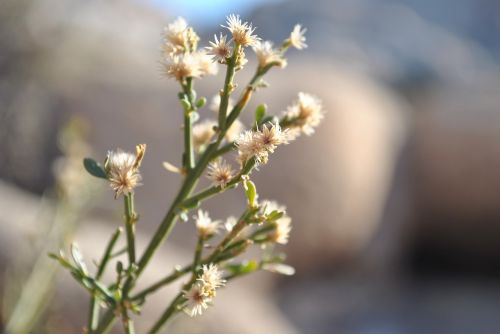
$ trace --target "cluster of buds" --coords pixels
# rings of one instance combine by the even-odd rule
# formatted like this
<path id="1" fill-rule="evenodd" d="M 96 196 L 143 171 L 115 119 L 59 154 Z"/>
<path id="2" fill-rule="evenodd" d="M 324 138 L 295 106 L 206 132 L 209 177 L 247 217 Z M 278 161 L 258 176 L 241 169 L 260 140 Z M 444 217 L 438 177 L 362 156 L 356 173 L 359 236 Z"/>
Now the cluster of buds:
<path id="1" fill-rule="evenodd" d="M 217 265 L 212 264 L 208 265 L 203 265 L 201 273 L 188 291 L 184 291 L 184 297 L 186 301 L 184 306 L 187 313 L 191 316 L 201 315 L 203 311 L 207 309 L 212 302 L 216 294 L 217 289 L 224 286 L 226 282 L 223 278 L 223 273 L 218 269 Z"/>

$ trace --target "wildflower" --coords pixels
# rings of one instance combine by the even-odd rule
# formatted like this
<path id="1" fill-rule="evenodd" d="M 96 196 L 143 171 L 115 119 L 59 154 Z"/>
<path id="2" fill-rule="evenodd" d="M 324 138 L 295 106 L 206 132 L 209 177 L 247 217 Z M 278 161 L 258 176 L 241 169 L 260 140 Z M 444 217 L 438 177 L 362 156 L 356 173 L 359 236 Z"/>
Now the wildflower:
<path id="1" fill-rule="evenodd" d="M 277 122 L 269 126 L 263 125 L 262 130 L 250 131 L 246 131 L 240 134 L 240 135 L 236 141 L 236 145 L 238 149 L 238 160 L 243 164 L 251 158 L 255 158 L 257 163 L 265 164 L 268 160 L 269 153 L 273 153 L 277 146 L 283 144 L 288 144 L 289 139 L 293 139 L 290 135 L 288 130 L 283 131 Z"/>
<path id="2" fill-rule="evenodd" d="M 258 137 L 258 132 L 250 131 L 242 132 L 236 141 L 236 145 L 238 149 L 238 160 L 242 165 L 251 158 L 255 157 L 256 162 L 266 164 L 268 159 L 268 153 L 265 148 L 262 144 L 262 141 Z"/>
<path id="3" fill-rule="evenodd" d="M 194 149 L 198 152 L 203 149 L 203 147 L 209 143 L 215 134 L 214 126 L 218 125 L 215 121 L 211 120 L 205 120 L 205 121 L 195 124 L 192 129 L 193 143 Z"/>
<path id="4" fill-rule="evenodd" d="M 221 159 L 219 159 L 209 164 L 208 169 L 208 178 L 212 181 L 212 185 L 219 186 L 223 189 L 227 184 L 234 176 L 234 172 L 230 164 Z"/>
<path id="5" fill-rule="evenodd" d="M 204 51 L 199 51 L 193 54 L 198 63 L 198 67 L 200 71 L 201 75 L 216 75 L 218 71 L 218 69 L 217 64 L 213 62 L 211 56 L 209 55 Z"/>
<path id="6" fill-rule="evenodd" d="M 274 65 L 278 66 L 282 68 L 286 67 L 287 63 L 279 50 L 273 48 L 272 42 L 268 41 L 262 42 L 258 41 L 253 47 L 253 49 L 256 54 L 260 69 L 270 65 Z"/>
<path id="7" fill-rule="evenodd" d="M 220 225 L 220 221 L 212 221 L 207 212 L 202 210 L 198 210 L 197 214 L 194 218 L 196 222 L 196 226 L 199 236 L 206 239 L 216 234 L 218 230 Z"/>
<path id="8" fill-rule="evenodd" d="M 298 95 L 298 100 L 293 105 L 288 107 L 284 115 L 284 116 L 289 128 L 299 130 L 307 135 L 312 135 L 315 130 L 313 129 L 319 125 L 324 116 L 324 113 L 321 101 L 316 96 L 301 92 Z"/>
<path id="9" fill-rule="evenodd" d="M 210 298 L 215 297 L 216 293 L 216 289 L 224 286 L 226 282 L 223 278 L 223 274 L 214 263 L 209 265 L 202 265 L 202 273 L 197 280 L 201 283 L 202 289 L 206 296 Z"/>
<path id="10" fill-rule="evenodd" d="M 209 42 L 210 46 L 206 47 L 207 51 L 207 54 L 211 55 L 213 60 L 218 62 L 222 64 L 226 64 L 226 59 L 230 57 L 231 53 L 231 48 L 227 40 L 227 36 L 220 34 L 219 38 L 214 34 L 214 42 L 211 41 Z"/>
<path id="11" fill-rule="evenodd" d="M 277 122 L 269 126 L 263 125 L 261 131 L 256 132 L 256 135 L 262 146 L 267 152 L 273 153 L 275 149 L 278 145 L 285 144 L 289 143 L 288 129 L 282 130 L 280 126 Z"/>
<path id="12" fill-rule="evenodd" d="M 186 306 L 188 310 L 188 314 L 192 317 L 203 314 L 201 313 L 208 308 L 208 303 L 212 300 L 207 297 L 203 291 L 201 284 L 195 283 L 190 290 L 184 292 L 184 297 L 186 300 Z"/>
<path id="13" fill-rule="evenodd" d="M 163 38 L 164 36 L 164 43 L 163 48 L 165 55 L 172 56 L 184 52 L 185 45 L 187 44 L 187 30 L 188 26 L 186 21 L 182 17 L 178 17 L 175 21 L 167 25 L 164 29 Z"/>
<path id="14" fill-rule="evenodd" d="M 255 27 L 252 27 L 252 24 L 247 22 L 242 22 L 239 15 L 230 14 L 227 18 L 227 26 L 222 26 L 229 30 L 232 34 L 234 42 L 240 45 L 245 46 L 254 46 L 259 39 L 257 35 L 252 35 L 255 30 Z"/>
<path id="15" fill-rule="evenodd" d="M 172 57 L 162 64 L 164 68 L 164 73 L 168 76 L 174 78 L 179 81 L 189 77 L 199 77 L 203 74 L 200 68 L 200 64 L 197 58 L 191 54 L 186 54 L 182 55 L 177 55 Z"/>
<path id="16" fill-rule="evenodd" d="M 287 41 L 289 44 L 299 50 L 301 50 L 305 48 L 307 48 L 307 44 L 304 42 L 306 41 L 305 34 L 307 30 L 305 27 L 303 30 L 301 24 L 297 24 L 292 31 L 288 40 Z"/>
<path id="17" fill-rule="evenodd" d="M 105 167 L 106 173 L 111 187 L 115 192 L 115 199 L 121 194 L 125 194 L 125 192 L 130 192 L 140 184 L 141 176 L 139 172 L 139 168 L 145 152 L 146 144 L 136 145 L 136 154 L 125 152 L 119 149 L 116 151 L 109 151 L 106 158 Z"/>

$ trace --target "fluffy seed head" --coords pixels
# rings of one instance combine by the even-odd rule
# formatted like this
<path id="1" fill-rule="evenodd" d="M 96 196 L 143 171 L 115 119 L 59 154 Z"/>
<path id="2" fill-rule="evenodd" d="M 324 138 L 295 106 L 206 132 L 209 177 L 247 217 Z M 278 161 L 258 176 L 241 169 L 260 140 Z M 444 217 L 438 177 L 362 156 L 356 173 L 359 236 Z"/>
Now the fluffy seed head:
<path id="1" fill-rule="evenodd" d="M 227 26 L 223 26 L 231 32 L 234 42 L 242 46 L 253 46 L 260 38 L 256 35 L 252 35 L 255 30 L 251 23 L 245 22 L 243 23 L 239 15 L 230 14 L 227 18 Z"/>
<path id="2" fill-rule="evenodd" d="M 198 67 L 202 76 L 205 75 L 216 75 L 218 71 L 218 65 L 212 61 L 212 57 L 209 55 L 203 50 L 204 51 L 198 51 L 193 54 L 193 55 L 198 63 Z"/>
<path id="3" fill-rule="evenodd" d="M 186 300 L 185 306 L 187 309 L 188 314 L 192 317 L 199 315 L 202 315 L 203 311 L 208 308 L 208 303 L 212 300 L 207 296 L 206 296 L 204 292 L 201 284 L 195 282 L 189 291 L 184 291 L 184 297 Z"/>
<path id="4" fill-rule="evenodd" d="M 211 55 L 213 60 L 225 65 L 227 58 L 230 57 L 232 49 L 228 41 L 227 40 L 227 36 L 220 34 L 219 38 L 214 34 L 214 42 L 211 41 L 209 42 L 210 46 L 205 48 L 207 49 L 207 54 Z"/>
<path id="5" fill-rule="evenodd" d="M 201 283 L 202 289 L 206 296 L 210 298 L 215 297 L 216 293 L 216 289 L 224 286 L 226 282 L 223 278 L 223 272 L 218 269 L 217 265 L 213 264 L 207 265 L 202 265 L 202 273 L 197 280 Z"/>
<path id="6" fill-rule="evenodd" d="M 197 215 L 193 217 L 195 220 L 197 229 L 199 236 L 206 239 L 216 234 L 220 226 L 220 221 L 212 221 L 207 212 L 202 210 L 198 210 Z"/>
<path id="7" fill-rule="evenodd" d="M 193 54 L 184 54 L 182 55 L 177 55 L 170 58 L 162 63 L 164 73 L 169 77 L 175 78 L 176 80 L 181 81 L 186 78 L 191 77 L 200 77 L 202 74 L 199 61 Z"/>
<path id="8" fill-rule="evenodd" d="M 301 132 L 307 135 L 312 135 L 319 124 L 324 117 L 324 113 L 321 101 L 316 97 L 310 94 L 300 92 L 298 95 L 298 100 L 292 105 L 288 107 L 284 115 L 289 124 L 291 130 L 297 129 Z"/>
<path id="9" fill-rule="evenodd" d="M 277 122 L 269 126 L 263 125 L 261 131 L 257 131 L 255 135 L 260 142 L 263 148 L 270 153 L 273 153 L 275 149 L 278 145 L 287 144 L 289 143 L 288 129 L 282 130 L 280 126 Z"/>
<path id="10" fill-rule="evenodd" d="M 111 187 L 115 192 L 115 199 L 121 194 L 133 191 L 134 188 L 140 185 L 141 177 L 139 171 L 139 167 L 144 156 L 146 146 L 142 144 L 136 146 L 136 154 L 125 152 L 119 149 L 116 151 L 109 151 L 106 158 L 105 167 L 107 177 Z"/>
<path id="11" fill-rule="evenodd" d="M 305 34 L 307 30 L 305 27 L 303 30 L 301 24 L 297 24 L 292 31 L 288 40 L 291 46 L 295 47 L 296 49 L 301 50 L 307 47 Z"/>
<path id="12" fill-rule="evenodd" d="M 263 68 L 271 64 L 273 64 L 282 68 L 286 67 L 287 63 L 286 59 L 284 58 L 279 50 L 273 48 L 272 42 L 266 41 L 262 42 L 258 41 L 253 47 L 253 49 L 256 54 L 259 65 L 259 67 Z"/>
<path id="13" fill-rule="evenodd" d="M 234 176 L 234 172 L 230 164 L 221 159 L 219 159 L 209 164 L 208 168 L 208 172 L 207 176 L 212 182 L 213 186 L 219 186 L 223 189 L 227 184 Z"/>

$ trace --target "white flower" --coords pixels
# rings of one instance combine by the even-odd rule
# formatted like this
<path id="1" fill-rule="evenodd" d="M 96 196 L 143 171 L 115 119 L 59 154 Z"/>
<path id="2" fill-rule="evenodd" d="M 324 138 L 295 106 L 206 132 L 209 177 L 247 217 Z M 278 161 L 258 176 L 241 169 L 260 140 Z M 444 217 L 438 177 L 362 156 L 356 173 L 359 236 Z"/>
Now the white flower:
<path id="1" fill-rule="evenodd" d="M 210 298 L 215 297 L 215 290 L 219 288 L 224 286 L 226 282 L 223 278 L 223 271 L 222 273 L 215 264 L 208 265 L 202 265 L 202 273 L 197 280 L 201 283 L 202 289 L 206 295 Z"/>
<path id="2" fill-rule="evenodd" d="M 247 22 L 242 22 L 239 15 L 230 14 L 227 18 L 227 26 L 223 26 L 231 32 L 234 42 L 240 45 L 245 46 L 253 46 L 259 39 L 259 37 L 255 35 L 252 35 L 256 27 L 252 27 L 252 24 Z"/>
<path id="3" fill-rule="evenodd" d="M 198 210 L 197 215 L 197 216 L 192 217 L 194 218 L 196 222 L 196 226 L 199 236 L 200 236 L 206 239 L 216 234 L 220 226 L 220 221 L 212 221 L 208 214 L 208 212 L 202 210 Z"/>
<path id="4" fill-rule="evenodd" d="M 234 176 L 234 172 L 230 164 L 221 159 L 219 159 L 209 164 L 208 168 L 208 172 L 207 176 L 212 182 L 213 186 L 219 186 L 223 189 L 227 184 Z"/>
<path id="5" fill-rule="evenodd" d="M 287 64 L 286 59 L 284 59 L 280 51 L 273 48 L 272 42 L 268 41 L 263 42 L 257 41 L 253 47 L 253 49 L 256 54 L 259 65 L 259 67 L 263 68 L 269 65 L 274 64 L 279 67 L 284 68 Z"/>
<path id="6" fill-rule="evenodd" d="M 238 149 L 238 160 L 242 165 L 251 158 L 255 158 L 256 162 L 264 164 L 267 162 L 269 154 L 274 152 L 275 148 L 279 145 L 283 144 L 287 144 L 291 137 L 287 130 L 282 130 L 278 123 L 276 123 L 268 126 L 264 125 L 261 130 L 251 131 L 246 131 L 241 134 L 236 141 L 236 145 Z"/>
<path id="7" fill-rule="evenodd" d="M 139 171 L 139 167 L 144 155 L 146 146 L 143 144 L 141 145 L 137 145 L 136 150 L 137 151 L 135 155 L 131 153 L 120 150 L 108 152 L 105 164 L 105 168 L 108 180 L 112 189 L 115 191 L 115 199 L 121 194 L 125 194 L 125 192 L 130 192 L 140 184 L 141 178 Z"/>
<path id="8" fill-rule="evenodd" d="M 193 143 L 194 148 L 198 153 L 205 145 L 209 144 L 215 134 L 214 126 L 216 126 L 217 122 L 210 120 L 205 120 L 195 124 L 192 129 Z"/>
<path id="9" fill-rule="evenodd" d="M 214 42 L 209 41 L 210 46 L 206 48 L 208 54 L 212 56 L 213 61 L 216 61 L 222 64 L 226 63 L 226 59 L 230 57 L 232 49 L 227 40 L 227 36 L 220 34 L 219 38 L 214 34 Z"/>
<path id="10" fill-rule="evenodd" d="M 243 165 L 247 161 L 253 157 L 255 157 L 257 163 L 267 163 L 269 153 L 266 150 L 258 136 L 258 132 L 255 132 L 250 130 L 242 133 L 240 135 L 236 141 L 236 145 L 238 149 L 238 158 L 239 162 Z"/>
<path id="11" fill-rule="evenodd" d="M 184 297 L 186 300 L 185 306 L 188 310 L 188 314 L 192 317 L 199 315 L 202 315 L 203 311 L 208 308 L 208 303 L 212 300 L 206 296 L 202 288 L 201 284 L 195 283 L 189 291 L 184 291 Z"/>
<path id="12" fill-rule="evenodd" d="M 297 129 L 307 135 L 311 135 L 315 132 L 314 128 L 318 126 L 324 117 L 324 113 L 321 101 L 316 97 L 310 94 L 300 92 L 298 95 L 298 100 L 292 105 L 288 107 L 284 115 L 289 127 L 292 129 Z"/>
<path id="13" fill-rule="evenodd" d="M 288 129 L 282 130 L 280 126 L 277 122 L 269 126 L 263 125 L 261 131 L 257 131 L 255 134 L 264 149 L 270 153 L 273 153 L 276 147 L 283 144 L 288 144 L 290 138 L 288 134 Z"/>
<path id="14" fill-rule="evenodd" d="M 306 28 L 302 29 L 301 25 L 297 23 L 292 31 L 289 38 L 289 43 L 294 47 L 299 50 L 306 48 L 307 48 L 307 44 L 304 42 L 306 41 L 305 34 L 307 30 Z"/>
<path id="15" fill-rule="evenodd" d="M 212 61 L 212 57 L 204 51 L 198 51 L 193 54 L 198 63 L 198 67 L 201 73 L 201 75 L 216 75 L 218 71 L 218 65 Z"/>
<path id="16" fill-rule="evenodd" d="M 187 40 L 187 36 L 186 32 L 188 27 L 187 23 L 182 17 L 178 17 L 175 21 L 167 25 L 164 29 L 164 34 L 163 32 L 164 39 L 164 43 L 163 48 L 165 55 L 171 56 L 177 54 L 184 52 L 184 48 L 186 44 Z"/>
<path id="17" fill-rule="evenodd" d="M 175 78 L 176 80 L 181 81 L 185 78 L 192 77 L 199 77 L 203 74 L 200 67 L 199 59 L 191 54 L 185 54 L 181 55 L 177 55 L 170 58 L 162 63 L 164 73 L 169 77 Z"/>

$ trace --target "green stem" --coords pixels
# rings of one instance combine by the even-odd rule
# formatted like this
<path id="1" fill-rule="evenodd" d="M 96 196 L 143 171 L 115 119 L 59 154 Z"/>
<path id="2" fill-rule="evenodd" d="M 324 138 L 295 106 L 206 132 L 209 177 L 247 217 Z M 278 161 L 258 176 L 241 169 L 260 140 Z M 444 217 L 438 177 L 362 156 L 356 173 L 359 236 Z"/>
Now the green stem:
<path id="1" fill-rule="evenodd" d="M 98 328 L 94 331 L 89 332 L 92 334 L 105 334 L 109 332 L 109 331 L 112 327 L 116 318 L 115 319 L 114 309 L 108 309 L 108 310 L 102 318 L 98 327 Z"/>
<path id="2" fill-rule="evenodd" d="M 183 85 L 183 90 L 187 97 L 190 104 L 190 110 L 184 110 L 184 167 L 186 171 L 190 171 L 194 166 L 194 148 L 192 138 L 192 113 L 195 109 L 195 104 L 193 92 L 193 77 L 186 78 L 186 85 Z"/>
<path id="3" fill-rule="evenodd" d="M 177 270 L 173 273 L 147 288 L 138 293 L 130 298 L 131 300 L 136 301 L 140 300 L 144 298 L 149 294 L 174 281 L 192 270 L 193 266 L 189 265 L 190 266 L 186 266 L 179 270 Z"/>
<path id="4" fill-rule="evenodd" d="M 196 277 L 202 254 L 203 249 L 204 237 L 200 236 L 199 236 L 196 247 L 193 263 L 192 268 L 192 273 L 193 277 Z"/>
<path id="5" fill-rule="evenodd" d="M 133 193 L 131 192 L 124 196 L 125 218 L 126 219 L 125 224 L 126 229 L 127 243 L 129 262 L 129 266 L 131 266 L 136 262 L 135 249 L 135 231 L 136 215 L 134 211 L 134 204 Z"/>
<path id="6" fill-rule="evenodd" d="M 122 228 L 118 228 L 114 233 L 110 239 L 106 248 L 103 256 L 100 262 L 95 278 L 98 281 L 102 276 L 111 256 L 112 251 L 119 237 L 122 232 Z M 88 324 L 88 328 L 91 333 L 98 327 L 99 321 L 99 316 L 100 310 L 99 303 L 96 298 L 94 293 L 92 294 L 90 304 Z"/>
<path id="7" fill-rule="evenodd" d="M 233 81 L 235 73 L 236 67 L 236 63 L 240 47 L 242 47 L 236 43 L 234 47 L 232 56 L 228 59 L 227 64 L 227 68 L 223 90 L 221 96 L 218 118 L 218 123 L 220 131 L 225 131 L 226 127 L 227 110 L 229 102 L 229 96 L 233 89 Z"/>

